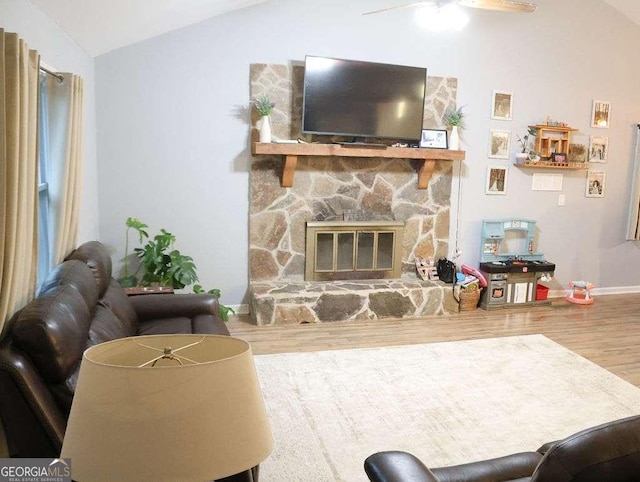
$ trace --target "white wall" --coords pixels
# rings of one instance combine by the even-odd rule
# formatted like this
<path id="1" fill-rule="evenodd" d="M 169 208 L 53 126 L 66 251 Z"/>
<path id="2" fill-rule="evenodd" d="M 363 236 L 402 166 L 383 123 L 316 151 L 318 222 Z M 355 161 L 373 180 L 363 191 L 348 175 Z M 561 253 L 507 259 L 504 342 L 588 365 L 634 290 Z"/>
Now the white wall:
<path id="1" fill-rule="evenodd" d="M 29 47 L 38 51 L 43 62 L 62 72 L 70 72 L 80 75 L 84 82 L 84 118 L 85 156 L 83 190 L 79 227 L 79 243 L 99 238 L 98 193 L 96 139 L 95 90 L 94 59 L 90 57 L 46 15 L 26 0 L 0 0 L 0 28 L 19 34 L 20 38 L 26 41 Z"/>
<path id="2" fill-rule="evenodd" d="M 386 6 L 393 2 L 369 0 L 308 2 L 280 0 L 248 8 L 104 55 L 96 59 L 100 214 L 101 239 L 123 254 L 124 222 L 129 215 L 141 218 L 155 230 L 163 226 L 178 236 L 178 248 L 194 257 L 204 286 L 221 288 L 225 304 L 243 303 L 247 289 L 247 226 L 249 146 L 249 64 L 301 62 L 307 54 L 426 66 L 432 75 L 459 77 L 458 100 L 468 114 L 463 147 L 468 151 L 461 180 L 459 245 L 464 252 L 459 261 L 474 265 L 478 263 L 481 219 L 514 216 L 537 220 L 540 231 L 539 250 L 557 265 L 556 275 L 561 286 L 574 279 L 587 279 L 599 287 L 616 289 L 640 285 L 638 244 L 624 241 L 635 129 L 640 113 L 640 66 L 636 63 L 635 46 L 640 43 L 640 28 L 600 0 L 538 0 L 539 10 L 530 16 L 468 9 L 472 21 L 463 32 L 438 34 L 424 32 L 413 23 L 411 8 L 365 17 L 361 13 Z M 608 173 L 605 199 L 584 198 L 585 171 L 566 171 L 564 181 L 565 207 L 557 207 L 558 192 L 531 192 L 531 172 L 518 169 L 509 162 L 487 158 L 490 128 L 512 129 L 513 135 L 526 133 L 526 125 L 540 122 L 548 115 L 582 130 L 578 140 L 588 143 L 589 134 L 609 135 L 609 163 L 595 165 Z M 515 92 L 513 122 L 492 121 L 489 116 L 491 95 L 495 88 Z M 502 164 L 510 167 L 508 196 L 484 195 L 487 165 Z M 612 128 L 606 131 L 589 128 L 591 101 L 596 98 L 612 102 Z M 452 210 L 459 208 L 454 195 Z"/>

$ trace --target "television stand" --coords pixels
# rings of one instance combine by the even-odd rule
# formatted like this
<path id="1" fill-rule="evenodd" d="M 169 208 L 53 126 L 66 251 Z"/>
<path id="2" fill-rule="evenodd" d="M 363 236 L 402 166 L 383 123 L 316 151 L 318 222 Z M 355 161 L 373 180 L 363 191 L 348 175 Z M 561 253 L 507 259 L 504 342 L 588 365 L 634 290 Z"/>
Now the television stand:
<path id="1" fill-rule="evenodd" d="M 377 143 L 355 142 L 340 142 L 336 143 L 343 147 L 350 147 L 359 148 L 363 147 L 372 148 L 383 149 L 389 147 L 388 145 Z"/>

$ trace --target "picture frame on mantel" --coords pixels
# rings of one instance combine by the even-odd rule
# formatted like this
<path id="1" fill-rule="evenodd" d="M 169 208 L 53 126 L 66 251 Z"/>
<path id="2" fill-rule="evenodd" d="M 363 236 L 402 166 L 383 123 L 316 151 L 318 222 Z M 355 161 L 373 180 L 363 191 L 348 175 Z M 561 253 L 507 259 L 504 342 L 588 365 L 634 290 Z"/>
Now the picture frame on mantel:
<path id="1" fill-rule="evenodd" d="M 492 94 L 491 115 L 491 119 L 498 120 L 511 121 L 513 113 L 513 92 L 498 91 L 494 90 Z"/>
<path id="2" fill-rule="evenodd" d="M 448 147 L 447 131 L 443 129 L 423 129 L 422 132 L 420 142 L 420 147 L 422 148 L 443 149 L 447 149 Z"/>

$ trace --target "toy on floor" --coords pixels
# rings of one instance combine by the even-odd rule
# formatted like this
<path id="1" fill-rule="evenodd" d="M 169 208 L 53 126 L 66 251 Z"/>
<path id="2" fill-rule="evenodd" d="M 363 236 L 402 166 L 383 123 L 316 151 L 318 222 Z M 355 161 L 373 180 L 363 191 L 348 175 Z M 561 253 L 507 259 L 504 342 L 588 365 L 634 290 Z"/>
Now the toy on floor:
<path id="1" fill-rule="evenodd" d="M 591 305 L 594 301 L 591 295 L 590 290 L 594 287 L 592 283 L 584 281 L 570 281 L 569 286 L 572 290 L 571 294 L 567 295 L 566 300 L 572 303 L 587 305 Z"/>

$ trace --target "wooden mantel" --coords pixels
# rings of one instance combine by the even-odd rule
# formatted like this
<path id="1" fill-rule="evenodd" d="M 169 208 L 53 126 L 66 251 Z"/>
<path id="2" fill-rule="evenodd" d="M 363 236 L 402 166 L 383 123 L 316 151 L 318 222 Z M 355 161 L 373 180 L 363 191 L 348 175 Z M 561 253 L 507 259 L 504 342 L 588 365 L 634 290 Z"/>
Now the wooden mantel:
<path id="1" fill-rule="evenodd" d="M 345 146 L 338 144 L 289 143 L 257 143 L 252 144 L 252 154 L 257 155 L 284 155 L 284 163 L 281 183 L 281 187 L 292 187 L 296 165 L 299 156 L 329 156 L 352 157 L 370 157 L 424 160 L 418 169 L 418 188 L 423 190 L 427 188 L 434 169 L 436 160 L 453 161 L 465 159 L 465 151 L 438 149 L 399 147 L 387 147 Z"/>

